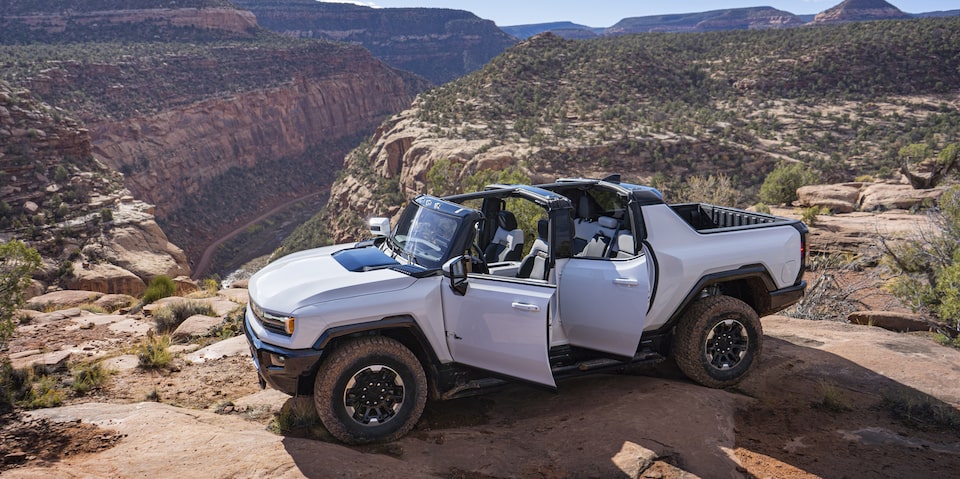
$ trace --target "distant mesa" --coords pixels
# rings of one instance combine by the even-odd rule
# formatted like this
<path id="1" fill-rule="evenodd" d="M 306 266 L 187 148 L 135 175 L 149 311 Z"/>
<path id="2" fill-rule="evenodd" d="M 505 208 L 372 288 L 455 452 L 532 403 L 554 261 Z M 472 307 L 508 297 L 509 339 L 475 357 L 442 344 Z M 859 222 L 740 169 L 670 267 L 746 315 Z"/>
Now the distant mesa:
<path id="1" fill-rule="evenodd" d="M 813 24 L 823 24 L 862 21 L 900 19 L 908 19 L 913 17 L 887 2 L 883 0 L 846 0 L 841 3 L 816 15 Z"/>
<path id="2" fill-rule="evenodd" d="M 649 16 L 626 18 L 606 30 L 605 34 L 612 35 L 653 32 L 700 32 L 745 29 L 767 29 L 796 27 L 804 24 L 803 20 L 792 13 L 768 7 L 754 7 L 750 8 L 729 9 L 695 13 Z"/>
<path id="3" fill-rule="evenodd" d="M 516 43 L 516 39 L 498 28 L 492 21 L 483 19 L 467 11 L 442 8 L 372 8 L 358 5 L 318 2 L 311 0 L 233 0 L 234 5 L 252 11 L 260 26 L 289 37 L 322 39 L 361 45 L 391 67 L 415 73 L 437 84 L 445 83 L 478 69 Z"/>

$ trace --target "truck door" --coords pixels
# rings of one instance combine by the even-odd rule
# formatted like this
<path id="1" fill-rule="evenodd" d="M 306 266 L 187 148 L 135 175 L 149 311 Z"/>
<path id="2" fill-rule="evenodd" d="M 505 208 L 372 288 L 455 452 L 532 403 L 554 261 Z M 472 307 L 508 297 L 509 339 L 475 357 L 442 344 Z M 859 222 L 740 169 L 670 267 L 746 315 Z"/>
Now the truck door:
<path id="1" fill-rule="evenodd" d="M 557 290 L 554 286 L 471 273 L 468 277 L 466 292 L 461 295 L 445 285 L 442 289 L 442 301 L 448 347 L 453 358 L 457 362 L 507 376 L 555 387 L 548 354 L 548 322 L 552 313 L 550 304 Z"/>
<path id="2" fill-rule="evenodd" d="M 562 328 L 569 341 L 573 345 L 632 358 L 637 350 L 645 323 L 645 316 L 648 306 L 649 281 L 647 255 L 642 254 L 625 260 L 616 260 L 592 258 L 570 258 L 559 275 L 559 311 Z"/>

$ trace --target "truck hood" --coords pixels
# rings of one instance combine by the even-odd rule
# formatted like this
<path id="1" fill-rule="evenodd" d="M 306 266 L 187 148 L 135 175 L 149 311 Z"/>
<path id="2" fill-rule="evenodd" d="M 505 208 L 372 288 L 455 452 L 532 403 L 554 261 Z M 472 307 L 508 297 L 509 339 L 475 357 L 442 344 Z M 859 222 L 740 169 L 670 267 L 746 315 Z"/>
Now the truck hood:
<path id="1" fill-rule="evenodd" d="M 352 245 L 338 245 L 291 254 L 269 265 L 254 275 L 249 282 L 250 299 L 265 310 L 280 314 L 295 314 L 297 310 L 305 306 L 330 301 L 403 289 L 413 284 L 417 279 L 389 267 L 400 264 L 374 247 L 357 248 Z"/>

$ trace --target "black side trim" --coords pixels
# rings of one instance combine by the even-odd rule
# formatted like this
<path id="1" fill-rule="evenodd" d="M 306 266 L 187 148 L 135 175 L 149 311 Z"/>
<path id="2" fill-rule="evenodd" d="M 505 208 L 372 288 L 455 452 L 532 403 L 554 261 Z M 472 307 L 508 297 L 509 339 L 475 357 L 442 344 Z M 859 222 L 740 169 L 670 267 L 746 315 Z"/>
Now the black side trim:
<path id="1" fill-rule="evenodd" d="M 380 330 L 402 328 L 413 328 L 420 337 L 423 337 L 414 319 L 409 317 L 391 317 L 372 322 L 355 324 L 341 326 L 328 329 L 322 334 L 314 344 L 312 348 L 318 350 L 324 349 L 328 345 L 331 340 L 341 337 L 355 334 Z"/>
<path id="2" fill-rule="evenodd" d="M 678 308 L 674 311 L 669 320 L 654 333 L 657 334 L 671 330 L 690 303 L 694 301 L 705 287 L 712 284 L 732 281 L 741 279 L 752 278 L 758 278 L 762 280 L 767 290 L 772 291 L 776 290 L 776 285 L 769 273 L 763 265 L 746 265 L 736 270 L 711 274 L 701 278 L 689 292 Z"/>

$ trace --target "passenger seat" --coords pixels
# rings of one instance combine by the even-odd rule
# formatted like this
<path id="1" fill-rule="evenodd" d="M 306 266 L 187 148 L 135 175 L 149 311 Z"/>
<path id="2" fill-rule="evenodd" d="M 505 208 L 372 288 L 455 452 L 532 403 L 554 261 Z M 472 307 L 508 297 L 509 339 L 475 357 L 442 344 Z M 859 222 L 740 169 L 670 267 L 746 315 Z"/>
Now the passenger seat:
<path id="1" fill-rule="evenodd" d="M 522 278 L 545 279 L 546 267 L 546 263 L 548 259 L 548 246 L 547 239 L 549 222 L 545 219 L 540 219 L 537 226 L 538 232 L 538 236 L 534 241 L 530 251 L 523 259 L 519 268 L 517 275 L 518 278 Z"/>

